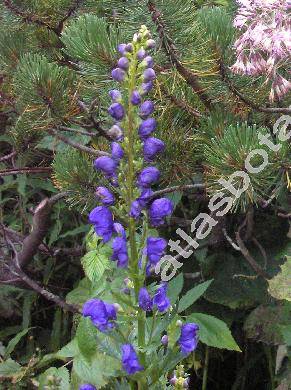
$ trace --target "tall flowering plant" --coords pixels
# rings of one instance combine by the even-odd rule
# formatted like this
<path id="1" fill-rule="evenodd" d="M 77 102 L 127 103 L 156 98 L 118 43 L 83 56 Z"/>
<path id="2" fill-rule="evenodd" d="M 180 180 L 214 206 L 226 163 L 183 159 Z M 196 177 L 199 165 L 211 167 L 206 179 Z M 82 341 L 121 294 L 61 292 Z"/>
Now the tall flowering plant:
<path id="1" fill-rule="evenodd" d="M 239 6 L 237 14 L 233 25 L 243 33 L 238 38 L 235 42 L 234 46 L 237 56 L 237 60 L 231 69 L 234 73 L 250 76 L 254 76 L 267 75 L 267 80 L 271 81 L 270 101 L 282 99 L 291 89 L 291 83 L 286 75 L 282 74 L 281 69 L 287 66 L 290 61 L 291 39 L 291 23 L 290 16 L 291 2 L 288 0 L 236 0 Z"/>
<path id="2" fill-rule="evenodd" d="M 95 168 L 103 173 L 108 182 L 108 187 L 97 187 L 96 195 L 100 204 L 90 212 L 89 219 L 94 228 L 96 235 L 113 248 L 111 259 L 116 263 L 116 267 L 126 270 L 127 276 L 123 295 L 118 303 L 108 302 L 95 298 L 91 299 L 84 304 L 82 312 L 102 334 L 118 340 L 120 361 L 121 377 L 125 377 L 132 388 L 147 389 L 154 385 L 165 386 L 169 378 L 169 386 L 179 389 L 188 388 L 188 380 L 183 369 L 177 369 L 171 379 L 167 374 L 186 356 L 196 349 L 198 341 L 198 325 L 194 323 L 184 323 L 177 316 L 177 309 L 174 302 L 170 302 L 167 292 L 168 287 L 166 283 L 148 285 L 148 280 L 156 265 L 164 254 L 167 244 L 165 239 L 152 234 L 153 229 L 164 224 L 166 217 L 170 216 L 173 210 L 173 203 L 167 198 L 155 198 L 151 186 L 159 181 L 160 173 L 154 162 L 158 154 L 163 152 L 165 147 L 164 142 L 153 136 L 158 123 L 153 117 L 154 103 L 146 97 L 154 85 L 155 75 L 153 59 L 147 51 L 154 48 L 155 43 L 146 27 L 142 26 L 131 43 L 119 45 L 118 50 L 121 56 L 116 67 L 112 72 L 112 78 L 120 84 L 120 88 L 111 90 L 109 94 L 112 101 L 107 113 L 115 120 L 110 132 L 116 138 L 111 144 L 111 155 L 97 158 L 94 163 Z M 176 328 L 176 337 L 172 337 L 170 344 L 166 329 Z M 94 389 L 93 384 L 83 384 L 80 389 L 85 390 Z"/>

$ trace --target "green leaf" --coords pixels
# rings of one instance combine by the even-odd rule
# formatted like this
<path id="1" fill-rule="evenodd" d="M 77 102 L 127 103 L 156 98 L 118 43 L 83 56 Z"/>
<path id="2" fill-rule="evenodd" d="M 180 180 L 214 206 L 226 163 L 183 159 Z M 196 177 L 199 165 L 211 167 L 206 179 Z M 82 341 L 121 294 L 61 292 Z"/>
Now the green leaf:
<path id="1" fill-rule="evenodd" d="M 89 318 L 82 318 L 78 326 L 76 334 L 77 341 L 79 349 L 81 353 L 86 359 L 90 360 L 91 358 L 95 353 L 97 349 L 96 329 Z"/>
<path id="2" fill-rule="evenodd" d="M 15 361 L 9 358 L 9 359 L 2 363 L 0 363 L 0 377 L 11 377 L 21 370 L 21 366 Z"/>
<path id="3" fill-rule="evenodd" d="M 212 283 L 213 279 L 212 279 L 196 286 L 192 289 L 187 292 L 181 299 L 179 302 L 179 308 L 178 312 L 180 313 L 184 311 L 189 307 L 202 296 L 207 289 L 210 285 Z"/>
<path id="4" fill-rule="evenodd" d="M 286 300 L 291 301 L 291 281 L 290 283 L 291 275 L 291 256 L 286 256 L 286 261 L 281 267 L 281 272 L 278 273 L 273 279 L 269 280 L 269 293 L 275 298 L 281 300 Z"/>
<path id="5" fill-rule="evenodd" d="M 173 305 L 176 302 L 181 292 L 183 287 L 184 281 L 183 273 L 180 273 L 179 275 L 174 278 L 168 283 L 168 287 L 167 294 L 169 298 Z"/>
<path id="6" fill-rule="evenodd" d="M 41 390 L 45 390 L 48 388 L 52 389 L 65 390 L 69 390 L 71 389 L 70 384 L 70 375 L 68 369 L 65 367 L 55 368 L 57 367 L 51 367 L 44 372 L 44 373 L 39 376 L 39 385 L 38 389 Z"/>
<path id="7" fill-rule="evenodd" d="M 236 351 L 241 352 L 239 347 L 233 338 L 230 331 L 225 323 L 217 318 L 212 316 L 201 313 L 194 313 L 187 317 L 187 322 L 196 322 L 199 326 L 199 340 L 209 346 L 217 348 L 232 350 Z"/>
<path id="8" fill-rule="evenodd" d="M 86 276 L 94 283 L 98 282 L 102 277 L 106 269 L 110 269 L 110 264 L 108 258 L 108 249 L 103 249 L 104 247 L 100 248 L 95 249 L 97 250 L 92 250 L 84 255 L 82 259 L 81 260 Z"/>
<path id="9" fill-rule="evenodd" d="M 5 353 L 4 359 L 7 359 L 14 350 L 16 346 L 22 338 L 23 337 L 26 335 L 31 328 L 27 328 L 18 333 L 15 337 L 10 340 L 7 346 Z"/>

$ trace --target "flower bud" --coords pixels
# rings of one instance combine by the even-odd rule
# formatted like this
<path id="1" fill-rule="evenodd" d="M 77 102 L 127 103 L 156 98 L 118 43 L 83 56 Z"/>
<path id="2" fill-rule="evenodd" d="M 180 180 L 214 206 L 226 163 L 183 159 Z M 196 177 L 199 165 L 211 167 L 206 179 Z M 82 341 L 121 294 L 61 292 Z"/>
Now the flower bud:
<path id="1" fill-rule="evenodd" d="M 139 105 L 141 102 L 141 97 L 138 91 L 136 90 L 132 92 L 131 99 L 131 103 L 134 105 Z"/>
<path id="2" fill-rule="evenodd" d="M 119 103 L 114 103 L 109 107 L 108 112 L 114 119 L 118 121 L 123 119 L 124 115 L 125 115 L 125 111 L 123 105 Z"/>
<path id="3" fill-rule="evenodd" d="M 129 66 L 129 60 L 125 57 L 121 57 L 118 61 L 118 67 L 122 69 L 127 70 Z"/>
<path id="4" fill-rule="evenodd" d="M 111 127 L 108 131 L 108 135 L 114 139 L 119 140 L 122 138 L 123 134 L 122 129 L 117 125 L 115 125 Z"/>
<path id="5" fill-rule="evenodd" d="M 120 54 L 125 55 L 127 50 L 127 44 L 121 43 L 123 44 L 119 44 L 118 46 L 118 50 Z"/>
<path id="6" fill-rule="evenodd" d="M 146 50 L 145 52 L 144 48 L 141 48 L 137 53 L 137 58 L 140 62 L 141 61 L 146 57 Z"/>
<path id="7" fill-rule="evenodd" d="M 117 303 L 113 303 L 113 305 L 116 310 L 116 312 L 120 312 L 122 309 L 122 307 Z"/>
<path id="8" fill-rule="evenodd" d="M 175 386 L 177 383 L 177 378 L 178 377 L 174 376 L 170 379 L 169 383 L 173 386 Z"/>
<path id="9" fill-rule="evenodd" d="M 149 49 L 151 49 L 155 48 L 156 43 L 155 42 L 153 39 L 149 39 L 146 43 L 146 47 Z"/>
<path id="10" fill-rule="evenodd" d="M 154 61 L 152 57 L 150 56 L 146 56 L 143 60 L 141 64 L 142 65 L 147 68 L 152 68 L 154 65 Z"/>
<path id="11" fill-rule="evenodd" d="M 161 341 L 162 345 L 167 346 L 168 344 L 168 342 L 169 340 L 167 335 L 163 335 L 165 336 L 162 336 Z"/>
<path id="12" fill-rule="evenodd" d="M 156 77 L 155 71 L 151 68 L 149 68 L 144 71 L 143 76 L 145 82 L 153 81 Z"/>
<path id="13" fill-rule="evenodd" d="M 133 45 L 130 43 L 126 45 L 126 51 L 130 53 L 134 52 L 133 51 Z"/>
<path id="14" fill-rule="evenodd" d="M 125 74 L 126 75 L 123 69 L 120 68 L 116 68 L 112 70 L 111 75 L 114 80 L 118 82 L 122 82 L 125 78 Z"/>
<path id="15" fill-rule="evenodd" d="M 118 161 L 123 158 L 124 154 L 124 152 L 122 148 L 119 143 L 115 142 L 112 142 L 111 145 L 111 150 L 112 158 L 117 161 Z"/>
<path id="16" fill-rule="evenodd" d="M 121 100 L 122 98 L 121 92 L 119 90 L 115 89 L 109 91 L 109 95 L 113 102 L 117 102 Z"/>
<path id="17" fill-rule="evenodd" d="M 110 206 L 108 205 L 113 205 L 115 200 L 114 197 L 114 195 L 105 187 L 97 187 L 95 193 L 97 198 L 99 198 L 102 204 L 105 205 Z"/>
<path id="18" fill-rule="evenodd" d="M 183 323 L 181 320 L 177 320 L 176 322 L 176 326 L 178 327 L 182 327 Z"/>
<path id="19" fill-rule="evenodd" d="M 151 81 L 144 83 L 141 84 L 141 94 L 144 95 L 150 92 L 153 87 L 153 82 Z"/>
<path id="20" fill-rule="evenodd" d="M 153 113 L 154 109 L 154 103 L 152 101 L 148 100 L 147 99 L 140 107 L 140 109 L 139 113 L 140 117 L 144 119 L 151 115 Z"/>

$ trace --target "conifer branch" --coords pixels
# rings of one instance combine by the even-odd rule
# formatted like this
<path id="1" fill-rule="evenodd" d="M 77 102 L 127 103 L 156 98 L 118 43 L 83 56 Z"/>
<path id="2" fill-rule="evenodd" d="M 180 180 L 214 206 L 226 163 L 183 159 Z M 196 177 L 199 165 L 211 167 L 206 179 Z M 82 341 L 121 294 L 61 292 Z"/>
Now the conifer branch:
<path id="1" fill-rule="evenodd" d="M 83 145 L 69 139 L 62 135 L 57 132 L 57 130 L 51 129 L 47 129 L 48 133 L 65 143 L 73 147 L 74 148 L 86 153 L 96 156 L 109 156 L 109 153 L 102 151 L 97 150 L 93 148 Z"/>
<path id="2" fill-rule="evenodd" d="M 73 128 L 71 128 L 64 126 L 59 126 L 58 129 L 62 131 L 69 132 L 76 134 L 79 134 L 92 137 L 92 136 L 96 136 L 96 134 L 94 134 L 94 133 L 81 130 Z M 1 158 L 0 160 L 1 162 Z"/>
<path id="3" fill-rule="evenodd" d="M 195 117 L 196 118 L 201 118 L 202 116 L 202 114 L 197 110 L 190 105 L 187 101 L 180 99 L 169 93 L 168 92 L 165 88 L 161 88 L 164 97 L 168 99 L 177 107 L 181 109 L 190 115 Z"/>
<path id="4" fill-rule="evenodd" d="M 83 2 L 84 4 L 84 0 L 74 0 L 71 5 L 66 14 L 61 20 L 55 28 L 55 33 L 56 31 L 57 35 L 60 35 L 63 29 L 65 21 L 75 14 L 75 13 L 82 4 Z"/>
<path id="5" fill-rule="evenodd" d="M 164 21 L 163 21 L 161 12 L 157 8 L 154 2 L 150 0 L 147 2 L 147 6 L 150 13 L 152 19 L 156 26 L 163 47 L 166 53 L 173 64 L 176 68 L 179 73 L 198 96 L 206 108 L 210 110 L 212 106 L 212 102 L 208 95 L 205 93 L 204 89 L 200 84 L 197 75 L 189 69 L 184 66 L 181 62 L 178 55 L 177 50 L 172 40 L 168 35 L 166 31 L 166 27 Z"/>
<path id="6" fill-rule="evenodd" d="M 165 194 L 177 191 L 185 191 L 195 189 L 205 189 L 205 185 L 204 184 L 196 183 L 198 184 L 181 185 L 170 187 L 157 191 L 155 191 L 151 197 L 151 199 L 158 197 Z"/>
<path id="7" fill-rule="evenodd" d="M 15 15 L 22 19 L 25 22 L 30 24 L 34 24 L 47 28 L 47 29 L 55 32 L 56 34 L 55 28 L 51 26 L 42 20 L 33 15 L 34 14 L 27 13 L 18 8 L 11 0 L 3 0 L 6 7 L 8 9 Z"/>

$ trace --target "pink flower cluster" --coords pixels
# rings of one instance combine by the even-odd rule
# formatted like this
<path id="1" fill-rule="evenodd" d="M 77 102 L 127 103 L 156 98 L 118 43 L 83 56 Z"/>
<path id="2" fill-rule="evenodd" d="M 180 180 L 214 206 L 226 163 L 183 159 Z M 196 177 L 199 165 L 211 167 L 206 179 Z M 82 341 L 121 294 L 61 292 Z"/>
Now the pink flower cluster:
<path id="1" fill-rule="evenodd" d="M 286 69 L 291 58 L 291 19 L 289 11 L 291 8 L 291 0 L 237 0 L 239 7 L 233 26 L 242 31 L 242 35 L 235 41 L 234 46 L 237 56 L 237 61 L 230 69 L 237 74 L 252 76 L 266 75 L 268 81 L 272 83 L 270 95 L 270 101 L 279 100 L 291 90 L 291 82 L 282 76 L 279 72 L 284 66 Z"/>

